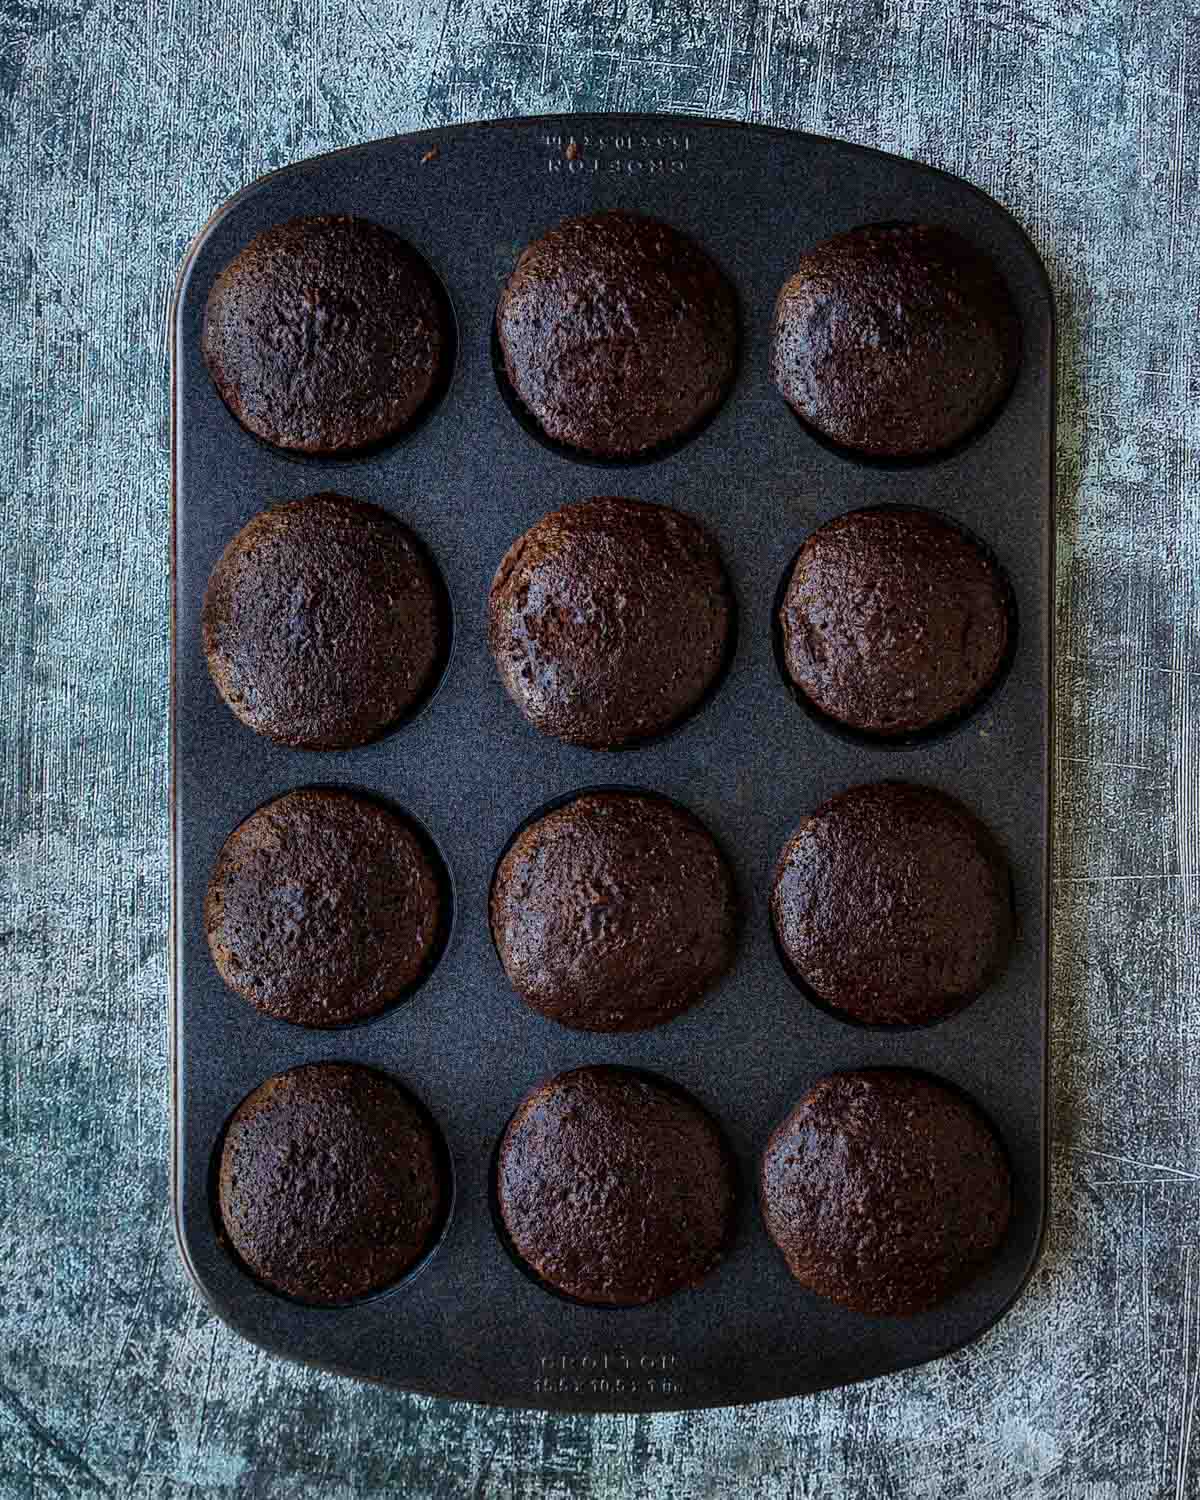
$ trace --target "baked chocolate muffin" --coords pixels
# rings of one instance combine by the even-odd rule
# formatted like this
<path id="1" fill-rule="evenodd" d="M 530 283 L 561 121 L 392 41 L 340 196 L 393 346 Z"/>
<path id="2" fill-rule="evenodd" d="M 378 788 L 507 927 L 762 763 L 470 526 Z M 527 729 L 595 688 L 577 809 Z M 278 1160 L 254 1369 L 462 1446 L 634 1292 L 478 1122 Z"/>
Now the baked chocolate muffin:
<path id="1" fill-rule="evenodd" d="M 326 216 L 295 219 L 267 230 L 253 239 L 218 276 L 208 296 L 201 342 L 202 353 L 217 389 L 234 416 L 255 435 L 279 447 L 313 455 L 338 455 L 392 438 L 409 426 L 429 399 L 443 372 L 448 337 L 441 296 L 429 267 L 409 245 L 381 226 L 359 218 Z"/>
<path id="2" fill-rule="evenodd" d="M 665 732 L 693 711 L 712 689 L 725 666 L 732 639 L 735 606 L 715 542 L 697 522 L 666 506 L 604 496 L 561 508 L 536 523 L 507 551 L 493 580 L 488 605 L 488 640 L 504 686 L 527 720 L 542 733 L 590 748 L 617 748 Z"/>
<path id="3" fill-rule="evenodd" d="M 736 1192 L 733 1165 L 718 1128 L 706 1111 L 683 1091 L 625 1069 L 600 1066 L 565 1072 L 534 1089 L 522 1100 L 502 1137 L 497 1160 L 497 1202 L 512 1248 L 542 1281 L 566 1296 L 585 1303 L 614 1306 L 647 1304 L 700 1282 L 716 1267 L 732 1235 Z"/>
<path id="4" fill-rule="evenodd" d="M 888 507 L 853 512 L 833 519 L 807 538 L 793 569 L 780 613 L 784 667 L 792 682 L 814 708 L 849 728 L 880 737 L 900 736 L 930 729 L 964 713 L 991 689 L 1003 665 L 1009 645 L 1009 593 L 1003 577 L 977 545 L 962 530 L 928 511 Z"/>
<path id="5" fill-rule="evenodd" d="M 1007 866 L 987 830 L 961 804 L 929 788 L 890 781 L 856 787 L 832 799 L 803 820 L 780 854 L 770 907 L 780 947 L 799 979 L 817 999 L 847 1019 L 873 1025 L 920 1025 L 942 1020 L 974 999 L 1000 970 L 1012 938 L 1012 914 Z"/>
<path id="6" fill-rule="evenodd" d="M 737 317 L 734 293 L 717 267 L 696 244 L 669 226 L 652 219 L 617 211 L 566 219 L 524 250 L 499 299 L 496 326 L 508 380 L 521 402 L 549 439 L 594 456 L 616 459 L 637 457 L 689 433 L 720 404 L 734 376 L 737 348 Z"/>
<path id="7" fill-rule="evenodd" d="M 694 1005 L 732 963 L 735 940 L 735 894 L 729 869 L 706 828 L 689 813 L 662 798 L 618 791 L 583 793 L 525 827 L 507 850 L 494 876 L 490 899 L 491 926 L 497 950 L 514 989 L 530 1007 L 546 1017 L 576 1029 L 607 1032 L 642 1030 L 662 1024 Z"/>
<path id="8" fill-rule="evenodd" d="M 773 1133 L 761 1162 L 760 1190 L 763 1218 L 792 1275 L 807 1289 L 853 1310 L 878 1315 L 912 1315 L 942 1302 L 977 1273 L 1003 1240 L 1011 1213 L 1010 1180 L 1004 1152 L 990 1125 L 965 1097 L 926 1076 L 902 1070 L 880 1069 L 835 1074 L 818 1082 Z"/>
<path id="9" fill-rule="evenodd" d="M 412 710 L 431 689 L 448 647 L 448 627 L 439 578 L 411 531 L 379 508 L 327 492 L 272 507 L 256 515 L 229 543 L 210 576 L 202 614 L 203 639 L 211 675 L 225 702 L 245 725 L 281 744 L 308 749 L 348 748 L 372 741 Z"/>
<path id="10" fill-rule="evenodd" d="M 304 1026 L 327 1027 L 367 1020 L 398 999 L 426 972 L 441 931 L 442 904 L 437 875 L 415 832 L 401 817 L 360 796 L 327 788 L 291 791 L 255 812 L 228 836 L 216 861 L 205 901 L 206 934 L 216 966 L 226 984 L 266 1014 Z"/>
<path id="11" fill-rule="evenodd" d="M 269 1078 L 241 1103 L 226 1127 L 219 1165 L 218 1196 L 220 1217 L 230 1245 L 245 1266 L 270 1288 L 305 1303 L 339 1304 L 377 1292 L 407 1273 L 430 1250 L 445 1216 L 449 1190 L 435 1127 L 424 1111 L 395 1081 L 365 1066 L 317 1062 Z"/>
<path id="12" fill-rule="evenodd" d="M 1019 361 L 1019 322 L 1005 283 L 991 261 L 955 232 L 942 227 L 910 223 L 867 226 L 835 237 L 810 249 L 779 293 L 774 320 L 772 374 L 785 399 L 807 424 L 834 443 L 880 458 L 919 458 L 952 446 L 987 418 L 1009 392 Z"/>

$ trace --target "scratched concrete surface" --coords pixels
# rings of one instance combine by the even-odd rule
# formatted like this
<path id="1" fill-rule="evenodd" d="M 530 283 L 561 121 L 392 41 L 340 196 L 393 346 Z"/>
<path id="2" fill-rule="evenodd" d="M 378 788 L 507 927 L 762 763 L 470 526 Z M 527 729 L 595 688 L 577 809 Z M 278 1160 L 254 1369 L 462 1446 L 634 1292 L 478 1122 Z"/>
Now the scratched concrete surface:
<path id="1" fill-rule="evenodd" d="M 1070 1497 L 1105 1500 L 1200 1496 L 1200 1443 L 1192 1440 L 1200 1364 L 1200 770 L 1200 217 L 1200 10 L 1183 0 L 878 0 L 878 4 L 533 0 L 429 0 L 405 9 L 385 0 L 1 0 L 0 472 L 7 503 L 0 596 L 3 873 L 0 1129 L 0 1492 L 5 1496 L 570 1496 Z M 863 1388 L 754 1409 L 647 1418 L 541 1418 L 412 1399 L 291 1368 L 238 1341 L 198 1301 L 176 1261 L 167 1212 L 166 905 L 167 307 L 177 261 L 214 204 L 263 171 L 345 143 L 454 119 L 572 108 L 669 109 L 802 127 L 892 149 L 969 176 L 1017 212 L 1051 267 L 1061 311 L 1054 1051 L 1054 1214 L 1045 1261 L 1015 1313 L 960 1357 Z"/>

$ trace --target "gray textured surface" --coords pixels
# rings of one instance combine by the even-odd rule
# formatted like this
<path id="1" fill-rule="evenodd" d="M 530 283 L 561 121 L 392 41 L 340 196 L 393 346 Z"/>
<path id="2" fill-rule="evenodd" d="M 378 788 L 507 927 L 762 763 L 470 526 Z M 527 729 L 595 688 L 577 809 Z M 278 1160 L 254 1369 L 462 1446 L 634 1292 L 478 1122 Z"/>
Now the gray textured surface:
<path id="1" fill-rule="evenodd" d="M 0 1493 L 7 1495 L 651 1496 L 1180 1497 L 1200 1494 L 1194 1419 L 1200 1369 L 1200 1113 L 1197 1109 L 1200 927 L 1200 360 L 1196 316 L 1200 298 L 1200 10 L 1184 1 L 834 4 L 581 5 L 539 0 L 394 8 L 345 0 L 239 5 L 4 0 L 0 61 L 0 298 L 0 471 L 8 504 L 0 598 L 5 876 L 0 1024 Z M 237 1341 L 200 1305 L 176 1264 L 167 1214 L 165 1097 L 167 307 L 176 262 L 213 205 L 264 170 L 340 144 L 449 119 L 577 107 L 672 108 L 805 127 L 900 151 L 968 175 L 1017 212 L 1051 268 L 1061 313 L 1054 1151 L 1055 1210 L 1045 1260 L 1023 1302 L 989 1337 L 953 1360 L 877 1384 L 800 1402 L 680 1417 L 546 1419 L 409 1399 L 288 1368 Z"/>

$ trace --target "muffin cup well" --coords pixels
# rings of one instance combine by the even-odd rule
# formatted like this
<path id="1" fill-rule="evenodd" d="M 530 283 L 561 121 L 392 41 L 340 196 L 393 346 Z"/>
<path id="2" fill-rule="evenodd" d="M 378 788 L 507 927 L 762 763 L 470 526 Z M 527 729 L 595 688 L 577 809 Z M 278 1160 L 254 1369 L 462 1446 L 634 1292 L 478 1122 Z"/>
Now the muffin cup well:
<path id="1" fill-rule="evenodd" d="M 608 793 L 626 794 L 657 801 L 701 824 L 723 861 L 733 889 L 734 911 L 733 957 L 726 971 L 715 980 L 711 989 L 699 997 L 692 1006 L 644 1031 L 656 1030 L 688 1015 L 711 1001 L 716 991 L 736 967 L 738 943 L 744 916 L 744 904 L 737 886 L 733 863 L 707 824 L 685 805 L 655 789 L 619 783 L 585 785 L 552 798 L 532 810 L 517 824 L 496 856 L 488 885 L 486 915 L 490 942 L 508 995 L 520 1007 L 521 1013 L 532 1020 L 545 1021 L 550 1020 L 531 1007 L 513 987 L 504 966 L 491 919 L 492 900 L 496 882 L 505 857 L 523 833 L 547 815 L 588 795 Z M 604 1033 L 579 1029 L 583 1035 L 609 1035 L 615 1037 L 645 1034 L 641 1031 Z M 558 1021 L 549 1021 L 551 1025 L 560 1026 Z M 562 1027 L 569 1031 L 579 1028 Z"/>
<path id="2" fill-rule="evenodd" d="M 363 1295 L 334 1302 L 315 1301 L 293 1296 L 269 1284 L 244 1262 L 231 1242 L 220 1208 L 219 1185 L 222 1157 L 229 1127 L 243 1105 L 268 1079 L 264 1079 L 230 1110 L 214 1143 L 210 1156 L 207 1186 L 209 1205 L 217 1241 L 230 1260 L 244 1276 L 272 1297 L 312 1312 L 332 1314 L 397 1294 L 409 1287 L 434 1259 L 445 1240 L 454 1214 L 456 1195 L 456 1178 L 453 1159 L 439 1123 L 420 1097 L 405 1082 L 388 1072 L 348 1059 L 330 1058 L 323 1061 L 359 1068 L 377 1075 L 401 1090 L 429 1126 L 442 1192 L 441 1207 L 419 1258 L 396 1279 Z"/>
<path id="3" fill-rule="evenodd" d="M 516 1102 L 497 1137 L 489 1160 L 488 1177 L 488 1202 L 495 1233 L 505 1253 L 522 1276 L 544 1293 L 561 1302 L 599 1314 L 645 1311 L 686 1293 L 702 1294 L 707 1286 L 682 1287 L 650 1302 L 598 1303 L 571 1296 L 544 1279 L 521 1255 L 511 1238 L 500 1207 L 498 1181 L 501 1148 L 510 1125 L 521 1105 L 531 1092 L 561 1075 L 557 1073 L 538 1079 Z M 713 1126 L 723 1148 L 733 1183 L 733 1199 L 727 1232 L 720 1249 L 721 1262 L 731 1253 L 738 1236 L 738 1218 L 746 1189 L 737 1159 L 724 1128 L 713 1112 L 689 1091 L 666 1076 L 649 1069 L 611 1062 L 586 1064 L 626 1074 L 671 1094 L 693 1108 L 699 1107 Z M 719 1271 L 720 1261 L 706 1280 Z"/>
<path id="4" fill-rule="evenodd" d="M 929 466 L 957 457 L 981 440 L 993 427 L 1008 404 L 1020 376 L 1024 355 L 1024 333 L 1010 287 L 999 279 L 1000 301 L 992 304 L 1003 325 L 1006 315 L 1013 320 L 1007 332 L 1013 341 L 1008 351 L 1010 362 L 1005 377 L 992 402 L 965 431 L 952 440 L 905 456 L 876 453 L 833 439 L 797 411 L 780 387 L 775 366 L 775 349 L 779 331 L 779 318 L 794 272 L 780 286 L 772 309 L 770 338 L 772 383 L 778 396 L 804 432 L 824 450 L 845 461 L 879 471 L 901 471 Z M 847 226 L 836 234 L 807 247 L 802 258 L 871 231 L 944 231 L 946 227 L 918 218 L 909 220 L 890 218 Z M 989 267 L 994 279 L 997 268 L 980 255 L 973 241 L 951 233 L 974 264 Z M 997 329 L 998 338 L 1002 346 L 1005 335 Z"/>
<path id="5" fill-rule="evenodd" d="M 419 257 L 429 278 L 440 316 L 443 339 L 442 355 L 437 374 L 427 395 L 408 423 L 397 431 L 361 446 L 329 453 L 310 453 L 274 444 L 245 425 L 222 398 L 220 404 L 227 418 L 237 431 L 274 458 L 302 467 L 327 466 L 346 468 L 368 463 L 391 450 L 401 448 L 417 437 L 439 411 L 454 385 L 459 362 L 460 332 L 456 310 L 445 280 L 421 251 L 409 243 L 408 248 Z"/>
<path id="6" fill-rule="evenodd" d="M 426 825 L 410 811 L 384 797 L 356 786 L 330 783 L 307 783 L 288 791 L 312 791 L 344 793 L 372 804 L 401 821 L 414 837 L 427 860 L 436 882 L 439 900 L 439 916 L 434 941 L 417 977 L 385 1005 L 370 1015 L 325 1026 L 311 1026 L 263 1011 L 248 998 L 235 991 L 229 992 L 266 1019 L 320 1034 L 354 1030 L 373 1025 L 413 1001 L 431 977 L 444 956 L 453 932 L 456 903 L 455 884 L 448 864 L 439 845 Z M 249 819 L 288 793 L 282 793 L 267 799 L 230 830 L 230 836 Z"/>
<path id="7" fill-rule="evenodd" d="M 773 1248 L 787 1266 L 788 1272 L 805 1293 L 835 1302 L 857 1317 L 919 1317 L 932 1311 L 962 1292 L 1000 1252 L 1011 1229 L 1016 1210 L 1013 1164 L 1006 1141 L 989 1114 L 967 1090 L 925 1068 L 876 1064 L 845 1069 L 814 1079 L 806 1090 L 771 1127 L 757 1154 L 756 1208 Z M 849 1078 L 872 1079 L 881 1083 L 888 1079 L 925 1084 L 966 1108 L 968 1117 L 983 1127 L 1003 1171 L 1009 1209 L 1006 1223 L 989 1251 L 980 1259 L 960 1267 L 944 1283 L 940 1294 L 925 1306 L 888 1310 L 852 1305 L 795 1277 L 785 1249 L 776 1237 L 765 1182 L 767 1160 L 777 1140 L 794 1115 L 822 1085 Z"/>
<path id="8" fill-rule="evenodd" d="M 782 611 L 797 562 L 813 531 L 802 540 L 785 565 L 775 591 L 771 616 L 772 654 L 780 680 L 792 700 L 815 723 L 845 743 L 877 750 L 917 750 L 957 733 L 1002 690 L 1018 650 L 1019 619 L 1013 590 L 1005 571 L 990 546 L 972 530 L 952 516 L 933 507 L 881 502 L 841 514 L 882 511 L 923 511 L 955 529 L 977 549 L 994 570 L 1003 592 L 1008 633 L 1003 657 L 991 679 L 974 699 L 950 716 L 925 728 L 892 735 L 858 729 L 833 717 L 813 702 L 793 680 L 787 668 L 782 619 Z"/>
<path id="9" fill-rule="evenodd" d="M 716 670 L 700 695 L 682 714 L 661 728 L 617 744 L 597 745 L 562 739 L 541 729 L 527 718 L 520 703 L 512 698 L 498 668 L 495 673 L 505 700 L 518 714 L 527 732 L 539 740 L 548 740 L 570 745 L 572 750 L 594 755 L 619 755 L 662 744 L 684 733 L 702 716 L 706 714 L 719 698 L 733 667 L 739 647 L 740 606 L 729 571 L 717 549 L 724 595 L 729 610 L 723 648 Z M 677 511 L 678 515 L 694 520 L 687 512 Z M 526 537 L 540 522 L 521 535 Z M 493 654 L 492 665 L 498 667 Z M 485 602 L 485 615 L 490 604 Z M 675 507 L 661 507 L 671 511 Z"/>
<path id="10" fill-rule="evenodd" d="M 774 890 L 783 863 L 782 856 L 791 844 L 795 828 L 788 835 L 775 857 L 771 872 L 767 916 L 772 944 L 783 971 L 799 993 L 816 1008 L 838 1022 L 861 1031 L 888 1034 L 900 1034 L 929 1031 L 960 1015 L 979 1001 L 1001 978 L 1020 939 L 1020 927 L 1012 865 L 994 833 L 969 809 L 935 788 L 928 788 L 957 806 L 969 816 L 988 860 L 996 871 L 1003 871 L 1007 913 L 1007 937 L 978 989 L 932 1019 L 902 1022 L 873 1022 L 856 1016 L 820 995 L 803 976 L 785 949 L 777 928 L 773 907 Z M 845 787 L 844 792 L 854 791 L 856 787 Z M 838 793 L 826 801 L 837 801 Z M 803 816 L 818 809 L 808 809 Z"/>

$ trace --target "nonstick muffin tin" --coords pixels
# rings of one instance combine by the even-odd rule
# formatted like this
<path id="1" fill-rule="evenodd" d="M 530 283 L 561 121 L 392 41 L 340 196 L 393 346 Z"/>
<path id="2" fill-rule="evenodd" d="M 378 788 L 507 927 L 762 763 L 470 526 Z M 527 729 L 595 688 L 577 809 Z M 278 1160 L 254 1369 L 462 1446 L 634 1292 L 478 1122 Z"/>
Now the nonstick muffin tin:
<path id="1" fill-rule="evenodd" d="M 183 1259 L 216 1311 L 246 1337 L 283 1356 L 417 1392 L 510 1405 L 581 1411 L 679 1409 L 776 1398 L 863 1379 L 942 1355 L 981 1334 L 1017 1297 L 1037 1257 L 1044 1219 L 1050 593 L 1052 572 L 1053 306 L 1043 267 L 1015 220 L 971 185 L 913 162 L 807 135 L 674 116 L 561 116 L 455 127 L 367 144 L 276 172 L 229 200 L 200 235 L 181 272 L 173 322 L 173 1002 L 175 1215 Z M 327 753 L 288 749 L 251 733 L 221 701 L 206 669 L 199 614 L 209 572 L 232 535 L 267 504 L 330 490 L 382 506 L 415 530 L 442 571 L 454 616 L 452 652 L 440 687 L 415 718 L 367 748 Z M 484 638 L 487 593 L 499 560 L 521 531 L 561 504 L 605 493 L 663 502 L 700 519 L 717 538 L 738 604 L 736 649 L 722 683 L 697 714 L 667 737 L 621 752 L 589 751 L 538 736 L 506 697 Z M 755 1197 L 759 1157 L 773 1128 L 821 1075 L 875 1064 L 923 1069 L 966 1090 L 994 1123 L 1009 1153 L 1015 1211 L 999 1256 L 963 1291 L 935 1310 L 907 1319 L 847 1312 L 802 1290 L 767 1237 Z M 732 864 L 742 913 L 735 964 L 704 1001 L 665 1027 L 619 1036 L 567 1030 L 525 1008 L 506 982 L 488 930 L 487 897 L 496 862 L 524 820 L 572 791 L 604 785 L 646 789 L 670 797 L 702 818 Z M 574 457 L 531 435 L 497 376 L 493 324 L 498 295 L 523 246 L 565 215 L 619 207 L 659 217 L 694 237 L 725 271 L 740 300 L 741 363 L 728 399 L 696 435 L 650 461 L 600 464 Z M 961 799 L 996 835 L 1011 863 L 1018 938 L 1002 976 L 969 1008 L 928 1029 L 878 1030 L 847 1024 L 809 1002 L 786 973 L 772 938 L 768 902 L 776 858 L 800 818 L 842 788 L 884 778 L 930 785 Z M 425 420 L 400 441 L 354 460 L 291 458 L 241 429 L 212 386 L 199 351 L 204 303 L 216 275 L 256 233 L 299 214 L 357 214 L 397 231 L 429 261 L 454 311 L 455 344 L 448 384 Z M 768 369 L 775 295 L 807 246 L 857 225 L 908 220 L 949 225 L 993 257 L 1020 314 L 1023 357 L 1013 392 L 983 431 L 934 461 L 888 465 L 857 460 L 817 442 L 778 396 Z M 496 1145 L 520 1098 L 544 1077 L 591 1062 L 641 1068 L 689 1091 L 716 1117 L 739 1163 L 737 1236 L 704 1285 L 642 1308 L 600 1309 L 551 1295 L 513 1261 L 495 1222 L 490 1186 Z M 353 1029 L 310 1030 L 262 1015 L 221 983 L 204 936 L 204 892 L 222 841 L 256 807 L 302 785 L 356 788 L 408 813 L 440 854 L 452 894 L 450 931 L 437 966 L 402 1004 Z M 366 1063 L 401 1081 L 438 1123 L 453 1170 L 453 1202 L 438 1245 L 410 1276 L 378 1296 L 341 1308 L 303 1307 L 260 1286 L 226 1251 L 213 1213 L 214 1161 L 228 1116 L 268 1076 L 319 1059 Z M 941 735 L 890 747 L 847 737 L 802 711 L 778 670 L 773 627 L 782 581 L 806 535 L 831 516 L 877 503 L 931 507 L 960 523 L 989 547 L 1011 585 L 1018 635 L 1009 671 L 986 703 Z"/>

